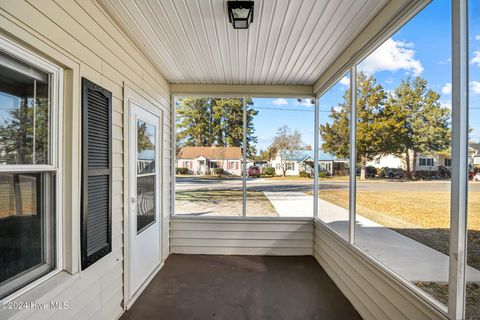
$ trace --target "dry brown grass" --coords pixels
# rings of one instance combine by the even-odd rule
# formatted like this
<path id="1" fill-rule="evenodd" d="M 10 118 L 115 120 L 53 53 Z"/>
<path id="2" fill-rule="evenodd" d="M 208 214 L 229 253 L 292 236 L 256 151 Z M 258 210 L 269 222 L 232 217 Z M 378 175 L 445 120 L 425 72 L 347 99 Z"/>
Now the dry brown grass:
<path id="1" fill-rule="evenodd" d="M 448 254 L 450 210 L 450 192 L 399 192 L 357 191 L 357 213 L 367 218 L 392 229 L 435 249 L 443 253 Z M 469 196 L 468 237 L 468 265 L 480 270 L 480 192 L 470 192 Z M 342 190 L 322 190 L 319 198 L 348 209 L 348 191 Z"/>
<path id="2" fill-rule="evenodd" d="M 448 255 L 450 208 L 450 192 L 389 192 L 357 191 L 357 210 L 358 214 L 385 226 L 443 253 Z M 470 192 L 469 196 L 468 237 L 468 265 L 480 270 L 480 192 Z M 476 283 L 467 283 L 467 319 L 480 319 L 480 285 Z M 444 283 L 426 282 L 417 282 L 415 284 L 443 303 L 447 303 L 448 291 L 448 285 Z M 348 209 L 348 191 L 328 190 L 321 190 L 320 198 Z"/>
<path id="3" fill-rule="evenodd" d="M 405 227 L 436 228 L 446 229 L 449 228 L 450 214 L 450 194 L 447 192 L 388 192 L 366 191 L 357 191 L 357 211 L 368 218 L 377 219 L 377 215 L 385 217 L 386 226 L 398 228 Z M 480 192 L 473 192 L 469 194 L 469 229 L 480 231 Z M 325 200 L 346 208 L 348 207 L 348 191 L 342 190 L 321 190 L 320 197 Z"/>
<path id="4" fill-rule="evenodd" d="M 238 216 L 242 215 L 243 197 L 242 199 L 243 192 L 240 190 L 196 190 L 176 191 L 175 209 L 177 213 L 186 213 L 199 216 Z M 273 206 L 263 192 L 255 191 L 247 191 L 247 216 L 278 216 L 278 214 Z"/>

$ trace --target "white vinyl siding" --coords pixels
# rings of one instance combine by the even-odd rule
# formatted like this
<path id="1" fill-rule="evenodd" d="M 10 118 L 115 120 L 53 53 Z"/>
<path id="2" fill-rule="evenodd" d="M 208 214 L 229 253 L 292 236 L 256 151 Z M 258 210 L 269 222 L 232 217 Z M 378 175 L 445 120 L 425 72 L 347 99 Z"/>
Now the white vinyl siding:
<path id="1" fill-rule="evenodd" d="M 43 57 L 65 67 L 66 72 L 65 134 L 66 162 L 64 195 L 66 208 L 66 245 L 73 249 L 72 258 L 65 262 L 65 268 L 74 274 L 60 273 L 62 281 L 54 278 L 25 294 L 20 300 L 45 302 L 53 300 L 69 302 L 69 310 L 40 310 L 2 311 L 2 320 L 14 316 L 18 319 L 28 318 L 43 319 L 53 318 L 64 319 L 116 319 L 123 311 L 123 238 L 124 192 L 123 188 L 124 156 L 123 144 L 124 134 L 124 111 L 123 96 L 124 84 L 163 110 L 163 194 L 163 252 L 167 257 L 169 249 L 169 227 L 171 184 L 171 118 L 169 86 L 155 67 L 133 43 L 110 17 L 96 0 L 79 1 L 69 0 L 62 1 L 47 0 L 43 1 L 3 1 L 0 12 L 0 35 L 7 37 L 11 35 L 27 44 Z M 83 76 L 112 92 L 112 120 L 113 124 L 112 133 L 113 164 L 112 181 L 112 252 L 84 271 L 78 272 L 78 234 L 80 202 L 78 190 L 80 149 L 79 129 L 81 116 L 80 82 Z"/>
<path id="2" fill-rule="evenodd" d="M 207 219 L 199 220 L 179 218 L 174 218 L 171 223 L 172 253 L 193 254 L 233 254 L 256 255 L 313 255 L 313 221 L 282 221 L 278 220 L 270 221 L 266 220 L 260 221 L 243 221 L 228 219 Z"/>

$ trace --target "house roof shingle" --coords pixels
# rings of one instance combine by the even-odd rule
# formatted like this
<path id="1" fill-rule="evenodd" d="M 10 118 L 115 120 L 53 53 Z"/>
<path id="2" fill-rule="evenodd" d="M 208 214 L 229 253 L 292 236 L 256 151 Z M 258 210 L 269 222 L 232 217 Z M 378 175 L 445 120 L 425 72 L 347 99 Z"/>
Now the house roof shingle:
<path id="1" fill-rule="evenodd" d="M 182 159 L 194 159 L 202 156 L 208 159 L 214 160 L 237 159 L 242 159 L 242 153 L 240 147 L 219 147 L 215 146 L 209 147 L 193 147 L 181 147 L 177 158 Z"/>

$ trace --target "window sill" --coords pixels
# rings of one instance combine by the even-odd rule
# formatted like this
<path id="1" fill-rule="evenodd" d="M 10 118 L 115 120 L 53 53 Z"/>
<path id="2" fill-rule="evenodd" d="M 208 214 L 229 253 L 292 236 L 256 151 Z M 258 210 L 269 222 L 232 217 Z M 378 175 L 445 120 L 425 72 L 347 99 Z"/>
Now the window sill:
<path id="1" fill-rule="evenodd" d="M 21 318 L 27 317 L 27 315 L 41 309 L 40 307 L 36 308 L 31 304 L 40 305 L 46 304 L 50 307 L 50 302 L 57 302 L 61 305 L 63 301 L 57 301 L 53 300 L 59 295 L 59 293 L 72 284 L 74 280 L 78 278 L 78 275 L 72 275 L 64 271 L 53 271 L 49 274 L 20 289 L 11 295 L 0 301 L 2 319 L 8 319 L 15 316 Z"/>

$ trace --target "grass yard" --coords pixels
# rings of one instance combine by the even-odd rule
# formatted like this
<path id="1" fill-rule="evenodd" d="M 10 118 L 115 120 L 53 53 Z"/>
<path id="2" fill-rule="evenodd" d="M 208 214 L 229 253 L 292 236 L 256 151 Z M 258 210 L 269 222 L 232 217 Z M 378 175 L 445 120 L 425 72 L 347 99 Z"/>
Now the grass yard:
<path id="1" fill-rule="evenodd" d="M 221 189 L 219 190 L 195 190 L 177 191 L 175 207 L 176 213 L 183 214 L 187 214 L 201 216 L 205 215 L 212 216 L 242 216 L 242 190 L 235 190 Z M 255 191 L 247 191 L 247 197 L 249 202 L 248 211 L 248 216 L 279 216 L 271 203 L 266 197 L 263 192 Z"/>
<path id="2" fill-rule="evenodd" d="M 466 306 L 465 319 L 471 320 L 476 319 L 480 319 L 480 307 L 478 304 L 480 300 L 480 285 L 477 283 L 467 283 L 466 296 Z M 448 301 L 448 284 L 444 283 L 428 282 L 416 282 L 415 284 L 444 304 L 447 305 Z"/>
<path id="3" fill-rule="evenodd" d="M 450 210 L 450 192 L 393 192 L 363 191 L 359 190 L 356 195 L 357 207 L 357 213 L 369 219 L 385 226 L 434 249 L 448 255 Z M 468 265 L 480 270 L 480 192 L 470 192 L 469 196 L 468 237 Z M 467 287 L 467 311 L 470 319 L 480 319 L 480 283 L 469 283 Z M 319 197 L 324 200 L 348 209 L 348 190 L 321 190 Z M 417 285 L 442 302 L 446 303 L 447 295 L 447 284 L 431 282 L 418 282 Z"/>

